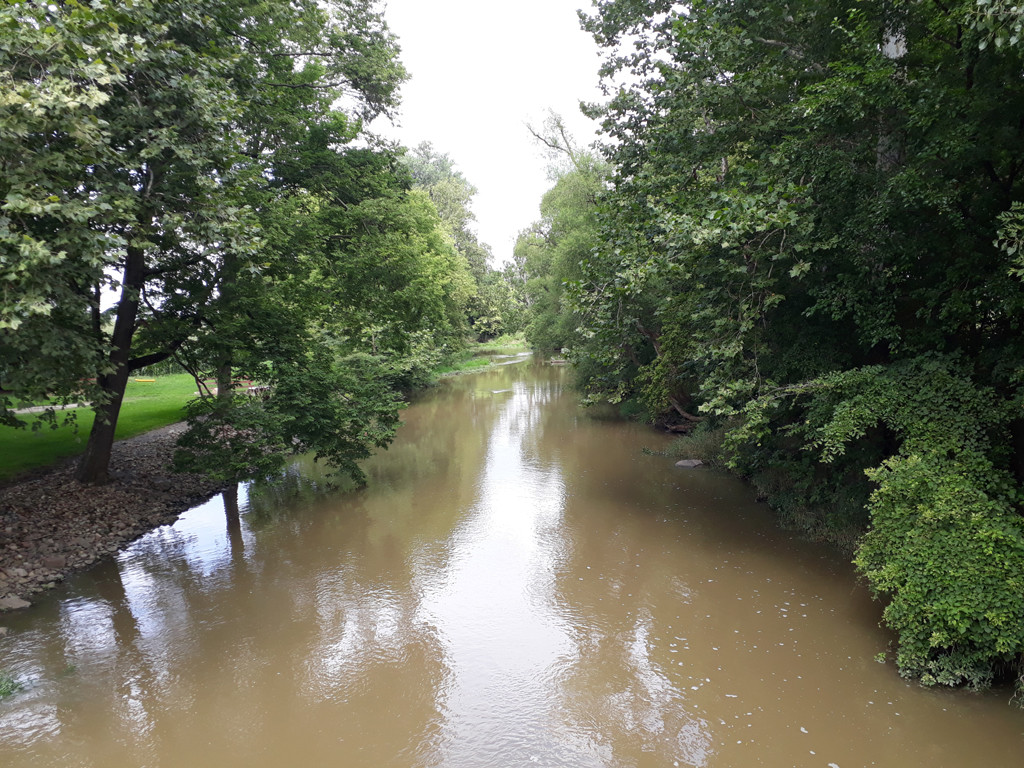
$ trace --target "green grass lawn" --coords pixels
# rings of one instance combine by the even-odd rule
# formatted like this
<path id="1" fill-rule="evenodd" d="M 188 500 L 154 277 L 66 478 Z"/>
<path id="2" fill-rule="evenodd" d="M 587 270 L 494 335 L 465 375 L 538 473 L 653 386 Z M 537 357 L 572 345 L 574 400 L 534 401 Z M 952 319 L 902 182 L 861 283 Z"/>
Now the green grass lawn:
<path id="1" fill-rule="evenodd" d="M 82 453 L 95 416 L 90 408 L 75 408 L 77 428 L 68 424 L 52 430 L 47 424 L 37 431 L 0 426 L 0 480 L 5 480 L 31 469 L 53 464 L 59 460 Z M 195 396 L 196 388 L 195 381 L 188 373 L 154 377 L 154 382 L 130 380 L 118 421 L 116 433 L 117 440 L 127 438 L 182 420 L 186 403 Z M 29 414 L 21 416 L 24 421 L 33 417 Z M 59 413 L 58 420 L 63 422 L 63 413 Z"/>

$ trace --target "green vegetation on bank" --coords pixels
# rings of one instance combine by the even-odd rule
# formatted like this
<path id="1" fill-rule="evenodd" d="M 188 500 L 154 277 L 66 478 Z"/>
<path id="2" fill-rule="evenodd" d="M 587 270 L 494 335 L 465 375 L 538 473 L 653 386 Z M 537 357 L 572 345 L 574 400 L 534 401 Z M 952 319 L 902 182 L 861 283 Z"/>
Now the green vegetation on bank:
<path id="1" fill-rule="evenodd" d="M 488 356 L 507 354 L 512 355 L 526 351 L 530 348 L 521 332 L 514 334 L 504 334 L 486 342 L 476 342 L 471 344 L 460 354 L 453 359 L 434 369 L 434 375 L 439 376 L 447 376 L 475 372 L 490 367 L 494 364 L 494 360 Z"/>
<path id="2" fill-rule="evenodd" d="M 486 358 L 468 354 L 447 364 L 438 367 L 434 372 L 439 376 L 447 376 L 478 371 L 491 366 L 493 362 Z"/>
<path id="3" fill-rule="evenodd" d="M 682 6 L 670 0 L 597 0 L 583 24 L 606 53 L 601 73 L 610 101 L 587 110 L 603 124 L 605 173 L 588 186 L 578 163 L 564 168 L 542 204 L 543 220 L 517 243 L 528 304 L 528 336 L 567 347 L 586 402 L 616 405 L 622 413 L 688 432 L 679 449 L 712 455 L 752 481 L 786 522 L 854 549 L 854 562 L 884 607 L 884 620 L 896 634 L 900 673 L 928 684 L 985 686 L 994 681 L 1024 681 L 1024 100 L 1023 7 L 998 0 L 955 0 L 949 3 L 743 0 L 702 0 Z M 574 156 L 564 134 L 544 142 Z"/>
<path id="4" fill-rule="evenodd" d="M 489 354 L 507 354 L 527 351 L 530 347 L 523 332 L 519 331 L 515 333 L 508 333 L 497 336 L 486 341 L 480 341 L 473 344 L 471 348 L 473 353 L 478 355 Z"/>
<path id="5" fill-rule="evenodd" d="M 569 287 L 581 278 L 581 268 L 599 243 L 598 200 L 611 168 L 593 153 L 576 146 L 559 116 L 552 114 L 535 136 L 548 153 L 549 175 L 555 177 L 555 184 L 542 198 L 540 206 L 541 218 L 520 233 L 515 244 L 509 272 L 517 276 L 524 307 L 522 315 L 526 341 L 540 354 L 561 356 L 561 350 L 574 346 L 580 332 L 581 318 L 571 305 Z"/>

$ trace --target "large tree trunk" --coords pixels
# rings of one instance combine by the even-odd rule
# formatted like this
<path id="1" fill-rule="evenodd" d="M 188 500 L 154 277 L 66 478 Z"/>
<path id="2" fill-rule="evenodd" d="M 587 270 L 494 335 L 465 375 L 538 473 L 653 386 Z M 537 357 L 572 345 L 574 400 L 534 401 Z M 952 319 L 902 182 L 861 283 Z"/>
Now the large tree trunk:
<path id="1" fill-rule="evenodd" d="M 227 409 L 233 403 L 233 352 L 229 341 L 220 351 L 216 362 L 217 398 L 217 406 L 221 409 Z M 224 255 L 222 277 L 219 283 L 220 302 L 227 310 L 234 301 L 236 291 L 235 284 L 239 267 L 239 260 L 233 252 L 229 251 Z"/>
<path id="2" fill-rule="evenodd" d="M 116 427 L 130 371 L 130 359 L 140 300 L 140 294 L 144 281 L 145 257 L 142 248 L 128 247 L 127 253 L 109 360 L 110 372 L 99 376 L 97 381 L 102 393 L 102 400 L 95 408 L 96 418 L 77 472 L 77 479 L 82 483 L 99 484 L 109 481 L 109 466 Z"/>
<path id="3" fill-rule="evenodd" d="M 219 408 L 227 408 L 232 402 L 233 397 L 232 358 L 230 352 L 225 352 L 218 362 L 216 369 L 217 402 Z"/>

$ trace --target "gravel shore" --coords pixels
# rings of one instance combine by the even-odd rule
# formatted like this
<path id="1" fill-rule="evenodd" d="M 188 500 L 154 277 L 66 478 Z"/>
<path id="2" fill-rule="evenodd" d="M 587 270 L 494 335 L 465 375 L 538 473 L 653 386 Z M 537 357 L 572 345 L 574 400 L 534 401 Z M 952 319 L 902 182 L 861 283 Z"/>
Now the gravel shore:
<path id="1" fill-rule="evenodd" d="M 174 521 L 181 513 L 222 490 L 222 485 L 198 475 L 175 473 L 169 468 L 177 437 L 185 429 L 183 424 L 175 424 L 115 444 L 111 464 L 115 480 L 104 486 L 84 486 L 74 481 L 74 460 L 0 487 L 0 610 L 27 607 L 32 595 L 54 586 L 67 575 L 115 554 L 122 546 L 157 527 Z"/>

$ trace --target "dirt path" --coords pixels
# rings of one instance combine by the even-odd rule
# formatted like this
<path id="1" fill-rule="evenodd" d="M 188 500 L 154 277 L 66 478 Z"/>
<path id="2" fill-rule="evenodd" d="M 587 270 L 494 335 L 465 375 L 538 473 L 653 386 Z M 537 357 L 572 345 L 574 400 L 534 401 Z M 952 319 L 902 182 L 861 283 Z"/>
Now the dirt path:
<path id="1" fill-rule="evenodd" d="M 115 443 L 111 465 L 116 479 L 102 487 L 83 486 L 73 479 L 75 459 L 0 488 L 0 610 L 24 606 L 33 594 L 54 586 L 68 574 L 116 553 L 122 546 L 154 528 L 174 521 L 180 513 L 220 491 L 221 485 L 196 475 L 173 473 L 169 468 L 176 440 L 185 425 L 176 424 Z"/>

